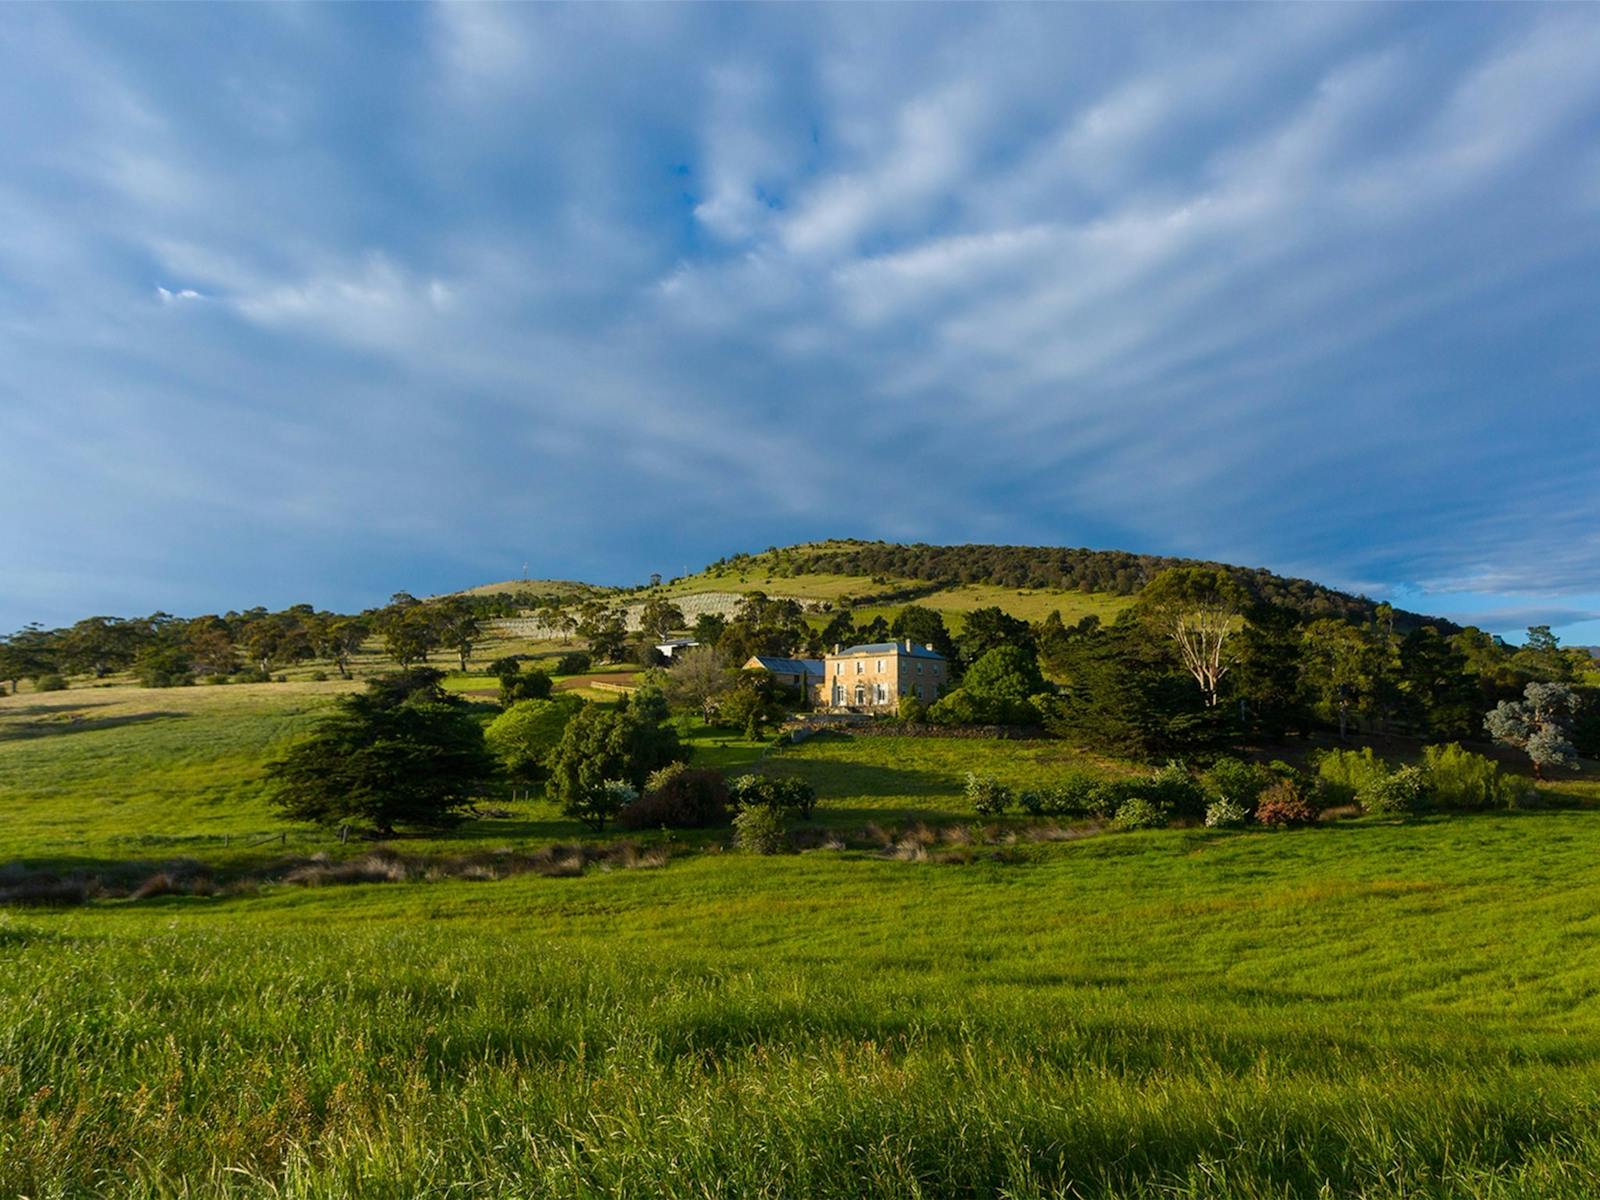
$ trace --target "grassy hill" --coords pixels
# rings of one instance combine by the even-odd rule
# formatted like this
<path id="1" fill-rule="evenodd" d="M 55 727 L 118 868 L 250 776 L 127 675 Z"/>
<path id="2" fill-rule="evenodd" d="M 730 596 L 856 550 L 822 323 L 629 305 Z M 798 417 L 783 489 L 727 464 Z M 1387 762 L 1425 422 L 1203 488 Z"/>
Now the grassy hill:
<path id="1" fill-rule="evenodd" d="M 557 596 L 566 599 L 580 599 L 608 594 L 615 589 L 571 580 L 537 579 L 514 579 L 493 583 L 488 583 L 465 589 L 453 594 L 470 596 L 517 595 Z"/>
<path id="2" fill-rule="evenodd" d="M 993 605 L 1023 619 L 1037 622 L 1057 610 L 1069 624 L 1091 614 L 1109 622 L 1133 603 L 1142 585 L 1165 568 L 1195 561 L 1115 551 L 982 545 L 938 546 L 833 540 L 734 555 L 694 574 L 674 579 L 650 591 L 719 611 L 732 610 L 738 596 L 753 591 L 799 600 L 820 611 L 848 608 L 863 622 L 914 603 L 940 611 L 958 632 L 966 613 Z M 1285 578 L 1261 569 L 1206 563 L 1229 571 L 1253 596 L 1295 608 L 1311 616 L 1371 617 L 1376 603 L 1306 580 Z M 1426 621 L 1453 630 L 1451 623 L 1400 612 L 1397 623 L 1403 628 Z M 516 589 L 509 583 L 472 589 L 483 594 Z"/>

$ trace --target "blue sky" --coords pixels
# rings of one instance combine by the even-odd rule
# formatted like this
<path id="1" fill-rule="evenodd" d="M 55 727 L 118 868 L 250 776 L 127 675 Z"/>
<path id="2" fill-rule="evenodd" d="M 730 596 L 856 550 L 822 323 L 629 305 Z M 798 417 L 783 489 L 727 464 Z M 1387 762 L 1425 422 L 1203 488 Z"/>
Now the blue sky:
<path id="1" fill-rule="evenodd" d="M 1600 6 L 1277 6 L 3 6 L 0 18 L 0 629 L 97 613 L 194 612 L 301 601 L 346 609 L 521 574 L 632 583 L 742 550 L 831 535 L 1115 547 L 1264 565 L 1505 630 L 1548 620 L 1579 641 L 1600 638 Z"/>

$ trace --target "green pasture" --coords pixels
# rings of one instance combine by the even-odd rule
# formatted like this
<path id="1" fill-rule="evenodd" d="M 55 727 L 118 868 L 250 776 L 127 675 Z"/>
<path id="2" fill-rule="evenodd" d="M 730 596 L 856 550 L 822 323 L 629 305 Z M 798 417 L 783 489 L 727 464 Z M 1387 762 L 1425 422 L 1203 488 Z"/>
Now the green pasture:
<path id="1" fill-rule="evenodd" d="M 782 751 L 685 720 L 700 764 L 804 775 L 819 791 L 812 849 L 763 859 L 732 851 L 725 833 L 644 836 L 661 852 L 636 864 L 595 862 L 580 874 L 304 887 L 288 884 L 0 911 L 0 1196 L 32 1197 L 1151 1197 L 1590 1197 L 1600 1193 L 1600 820 L 1594 783 L 1570 779 L 1546 791 L 1576 807 L 1393 820 L 1364 818 L 1280 832 L 1034 830 L 1023 816 L 977 828 L 961 792 L 969 769 L 1025 788 L 1079 770 L 1116 775 L 1136 767 L 1086 757 L 1056 742 L 818 736 Z M 0 699 L 0 871 L 7 863 L 154 868 L 180 855 L 239 874 L 287 857 L 365 855 L 370 848 L 280 822 L 265 801 L 260 769 L 348 685 L 332 681 L 177 689 L 89 688 Z M 442 836 L 397 839 L 395 849 L 420 854 L 542 846 L 591 838 L 538 796 L 492 798 L 498 812 Z M 920 852 L 922 825 L 965 835 L 962 854 Z M 451 683 L 470 694 L 493 683 L 467 676 Z"/>
<path id="2" fill-rule="evenodd" d="M 290 889 L 228 899 L 181 898 L 0 915 L 0 1194 L 24 1196 L 1368 1196 L 1590 1197 L 1600 1172 L 1600 822 L 1566 810 L 1234 835 L 1170 831 L 1036 847 L 1020 861 L 937 865 L 827 849 L 769 859 L 699 853 L 652 871 L 591 872 L 579 878 Z"/>

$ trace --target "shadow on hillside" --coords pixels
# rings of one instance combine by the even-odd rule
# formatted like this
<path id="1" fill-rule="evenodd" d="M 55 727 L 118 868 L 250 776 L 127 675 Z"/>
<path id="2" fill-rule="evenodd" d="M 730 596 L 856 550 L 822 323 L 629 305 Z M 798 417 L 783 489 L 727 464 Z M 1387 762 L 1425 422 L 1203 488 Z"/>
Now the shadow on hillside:
<path id="1" fill-rule="evenodd" d="M 116 716 L 84 716 L 82 708 L 47 709 L 49 708 L 22 709 L 19 713 L 9 713 L 0 718 L 0 742 L 25 740 L 116 728 L 166 719 L 184 717 L 190 714 L 176 711 L 156 711 Z M 31 712 L 49 713 L 48 717 L 26 719 Z"/>
<path id="2" fill-rule="evenodd" d="M 960 790 L 960 782 L 947 774 L 919 769 L 823 759 L 789 758 L 777 756 L 762 763 L 762 773 L 803 778 L 815 787 L 820 801 L 866 797 L 898 798 L 937 795 L 947 797 Z"/>

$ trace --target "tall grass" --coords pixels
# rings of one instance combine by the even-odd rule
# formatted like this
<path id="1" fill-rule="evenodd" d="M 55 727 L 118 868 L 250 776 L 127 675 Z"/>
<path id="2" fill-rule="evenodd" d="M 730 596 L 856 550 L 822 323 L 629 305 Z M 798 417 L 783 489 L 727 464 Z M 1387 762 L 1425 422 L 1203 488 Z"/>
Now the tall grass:
<path id="1" fill-rule="evenodd" d="M 1164 831 L 1041 847 L 1027 863 L 941 866 L 828 851 L 770 859 L 702 854 L 655 871 L 466 883 L 276 890 L 237 900 L 180 897 L 0 919 L 0 1195 L 619 1196 L 1587 1196 L 1600 1178 L 1600 961 L 1590 919 L 1600 908 L 1600 827 L 1588 813 L 1494 814 L 1248 836 Z"/>

